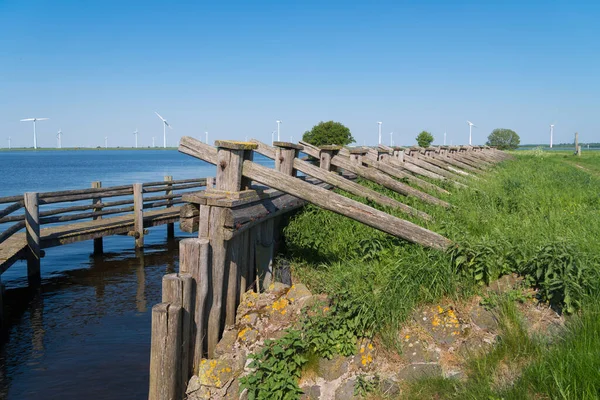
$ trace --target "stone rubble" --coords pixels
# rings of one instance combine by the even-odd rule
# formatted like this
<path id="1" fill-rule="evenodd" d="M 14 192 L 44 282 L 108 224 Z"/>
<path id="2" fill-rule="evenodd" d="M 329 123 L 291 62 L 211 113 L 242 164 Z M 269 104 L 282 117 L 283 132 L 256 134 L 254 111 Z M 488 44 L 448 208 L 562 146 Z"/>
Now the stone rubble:
<path id="1" fill-rule="evenodd" d="M 305 400 L 320 399 L 328 400 L 361 398 L 355 395 L 355 386 L 358 378 L 371 379 L 377 377 L 380 393 L 386 398 L 394 398 L 401 394 L 402 382 L 428 377 L 450 377 L 458 379 L 464 379 L 464 362 L 466 358 L 489 350 L 497 340 L 498 320 L 497 316 L 480 305 L 481 297 L 476 296 L 467 303 L 448 305 L 437 304 L 420 307 L 413 314 L 412 320 L 407 322 L 398 334 L 402 355 L 391 356 L 376 343 L 365 338 L 359 341 L 355 355 L 349 357 L 335 356 L 330 360 L 319 359 L 317 365 L 303 375 L 299 383 L 304 392 L 301 398 Z M 227 327 L 215 351 L 217 359 L 202 359 L 199 375 L 191 378 L 187 390 L 187 400 L 214 399 L 247 399 L 246 391 L 240 391 L 239 378 L 250 373 L 248 356 L 260 350 L 266 339 L 276 339 L 284 336 L 286 328 L 295 327 L 301 315 L 307 313 L 314 306 L 328 307 L 329 301 L 326 295 L 313 295 L 304 284 L 295 284 L 290 286 L 275 282 L 263 293 L 258 294 L 250 291 L 243 295 L 239 305 L 235 325 Z M 539 332 L 543 329 L 553 329 L 558 333 L 563 322 L 560 316 L 546 306 L 528 302 L 519 306 L 531 323 L 531 332 Z M 487 293 L 500 293 L 504 291 L 515 290 L 519 287 L 519 279 L 512 274 L 491 284 L 487 289 Z"/>

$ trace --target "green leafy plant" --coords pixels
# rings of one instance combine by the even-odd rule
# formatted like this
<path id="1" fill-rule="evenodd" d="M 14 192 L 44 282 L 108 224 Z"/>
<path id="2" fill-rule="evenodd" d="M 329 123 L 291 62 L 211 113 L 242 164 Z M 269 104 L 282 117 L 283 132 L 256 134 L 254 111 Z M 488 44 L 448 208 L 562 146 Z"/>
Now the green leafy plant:
<path id="1" fill-rule="evenodd" d="M 354 386 L 353 394 L 356 396 L 366 397 L 368 394 L 372 393 L 377 390 L 380 384 L 380 379 L 378 375 L 372 376 L 368 376 L 361 374 L 356 376 L 356 380 Z"/>

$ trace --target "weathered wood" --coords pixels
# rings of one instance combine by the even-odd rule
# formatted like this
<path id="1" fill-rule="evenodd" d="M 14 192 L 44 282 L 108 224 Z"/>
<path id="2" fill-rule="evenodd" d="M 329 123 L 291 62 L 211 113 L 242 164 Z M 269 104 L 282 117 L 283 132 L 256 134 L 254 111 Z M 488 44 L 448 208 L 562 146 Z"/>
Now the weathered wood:
<path id="1" fill-rule="evenodd" d="M 133 190 L 131 189 L 108 190 L 104 190 L 91 193 L 76 195 L 47 197 L 45 196 L 40 199 L 39 204 L 50 204 L 66 202 L 73 202 L 83 200 L 90 200 L 100 196 L 103 198 L 112 197 L 117 197 L 131 195 Z"/>
<path id="2" fill-rule="evenodd" d="M 24 207 L 24 202 L 22 201 L 18 201 L 11 205 L 0 211 L 0 223 L 1 223 L 8 222 L 4 220 L 4 217 Z"/>
<path id="3" fill-rule="evenodd" d="M 145 193 L 149 193 L 162 192 L 166 190 L 174 191 L 179 190 L 190 189 L 204 187 L 205 185 L 201 183 L 191 183 L 189 184 L 184 184 L 180 185 L 172 184 L 167 184 L 163 187 L 158 187 L 144 188 L 143 192 Z"/>
<path id="4" fill-rule="evenodd" d="M 168 225 L 167 223 L 167 238 L 170 239 L 174 238 L 174 225 L 173 223 L 169 223 Z M 167 184 L 167 189 L 165 192 L 165 196 L 171 196 L 173 193 L 173 185 L 171 184 Z M 171 200 L 167 200 L 166 207 L 166 208 L 170 208 L 173 207 L 173 201 Z M 171 176 L 165 176 L 164 178 L 165 182 L 171 182 L 173 181 L 173 177 Z"/>
<path id="5" fill-rule="evenodd" d="M 207 328 L 207 350 L 209 358 L 214 358 L 214 352 L 222 331 L 223 313 L 224 311 L 223 302 L 225 287 L 225 273 L 227 254 L 227 243 L 224 239 L 223 224 L 223 209 L 218 207 L 211 207 L 210 214 L 209 230 L 212 255 L 211 271 L 212 275 L 212 302 L 209 314 L 209 322 Z"/>
<path id="6" fill-rule="evenodd" d="M 0 232 L 0 244 L 1 244 L 14 234 L 25 227 L 25 221 L 21 221 L 5 229 L 4 231 Z M 1 258 L 0 261 L 1 263 Z"/>
<path id="7" fill-rule="evenodd" d="M 243 175 L 253 180 L 271 187 L 288 193 L 313 203 L 321 207 L 357 220 L 368 225 L 409 241 L 436 248 L 445 248 L 450 244 L 449 240 L 438 234 L 401 219 L 397 218 L 345 197 L 302 181 L 246 160 L 243 165 Z M 210 146 L 180 146 L 185 152 L 210 163 L 214 149 L 211 151 Z M 357 167 L 340 157 L 342 168 L 350 170 Z M 401 184 L 392 178 L 376 171 L 371 171 L 382 175 L 395 183 Z M 194 142 L 194 138 L 183 138 L 181 142 L 188 141 Z M 438 203 L 445 204 L 441 200 L 434 198 Z M 332 161 L 336 160 L 339 156 L 335 156 Z"/>
<path id="8" fill-rule="evenodd" d="M 28 250 L 27 255 L 27 272 L 29 285 L 34 286 L 39 284 L 41 280 L 40 265 L 41 252 L 40 239 L 40 234 L 38 193 L 32 192 L 27 192 L 24 196 L 25 213 L 26 217 L 25 222 L 26 226 L 26 238 Z"/>
<path id="9" fill-rule="evenodd" d="M 193 238 L 180 241 L 180 274 L 190 274 L 194 282 L 194 311 L 193 318 L 191 323 L 189 352 L 190 356 L 190 373 L 197 374 L 203 356 L 206 331 L 206 325 L 208 318 L 206 311 L 206 307 L 207 297 L 209 293 L 209 239 L 203 239 Z"/>
<path id="10" fill-rule="evenodd" d="M 96 238 L 93 242 L 94 255 L 99 255 L 103 253 L 103 238 Z M 92 205 L 98 205 L 102 203 L 102 197 L 97 197 L 92 199 Z M 90 185 L 94 188 L 98 189 L 102 187 L 101 182 L 99 181 L 95 181 Z M 93 212 L 96 213 L 102 211 L 102 208 L 93 208 Z M 93 216 L 93 220 L 103 219 L 101 215 Z"/>
<path id="11" fill-rule="evenodd" d="M 243 245 L 242 236 L 240 235 L 227 241 L 227 251 L 228 253 L 226 258 L 227 278 L 228 276 L 227 282 L 226 299 L 225 303 L 226 307 L 225 326 L 233 326 L 235 323 L 235 319 L 239 295 L 239 286 L 241 275 L 242 252 L 245 250 L 242 246 Z"/>
<path id="12" fill-rule="evenodd" d="M 193 315 L 194 317 L 194 281 L 191 274 L 187 273 L 177 274 L 168 274 L 163 276 L 162 285 L 162 303 L 168 303 L 182 308 L 181 317 L 181 344 L 177 358 L 179 363 L 178 369 L 180 376 L 178 376 L 180 392 L 177 397 L 183 399 L 188 380 L 191 376 L 190 371 L 192 357 L 190 357 L 190 337 Z"/>
<path id="13" fill-rule="evenodd" d="M 327 171 L 302 160 L 294 159 L 294 168 L 305 174 L 313 177 L 350 193 L 367 199 L 383 206 L 391 207 L 399 210 L 411 215 L 427 220 L 432 219 L 429 215 L 386 196 L 376 191 L 351 181 L 336 173 Z M 271 158 L 274 158 L 274 152 L 271 147 L 263 143 L 253 140 L 258 146 L 256 150 L 259 153 Z"/>
<path id="14" fill-rule="evenodd" d="M 209 177 L 207 178 L 206 179 L 206 188 L 213 188 L 214 186 L 214 179 L 213 177 Z"/>
<path id="15" fill-rule="evenodd" d="M 140 248 L 144 247 L 144 234 L 143 227 L 144 229 L 143 218 L 143 192 L 141 183 L 137 183 L 133 185 L 134 207 L 134 230 L 140 235 L 135 240 L 135 247 Z"/>
<path id="16" fill-rule="evenodd" d="M 181 390 L 181 380 L 180 361 L 182 321 L 182 307 L 165 303 L 159 303 L 152 308 L 151 354 L 150 355 L 150 373 L 149 400 L 178 400 L 182 399 Z"/>
<path id="17" fill-rule="evenodd" d="M 241 169 L 242 163 L 245 159 L 251 160 L 252 152 L 247 150 L 251 150 L 257 146 L 252 143 L 223 141 L 217 141 L 217 170 L 216 189 L 233 192 L 248 189 L 250 185 L 249 181 L 244 181 L 242 175 Z"/>
<path id="18" fill-rule="evenodd" d="M 296 176 L 296 171 L 294 168 L 294 161 L 297 156 L 300 146 L 289 143 L 283 142 L 274 142 L 275 148 L 275 169 L 287 175 Z"/>
<path id="19" fill-rule="evenodd" d="M 260 238 L 259 245 L 262 247 L 261 251 L 266 252 L 264 256 L 260 258 L 260 263 L 257 264 L 257 270 L 259 285 L 257 290 L 266 290 L 273 281 L 273 268 L 274 246 L 274 226 L 273 219 L 270 219 L 259 225 L 260 229 Z"/>

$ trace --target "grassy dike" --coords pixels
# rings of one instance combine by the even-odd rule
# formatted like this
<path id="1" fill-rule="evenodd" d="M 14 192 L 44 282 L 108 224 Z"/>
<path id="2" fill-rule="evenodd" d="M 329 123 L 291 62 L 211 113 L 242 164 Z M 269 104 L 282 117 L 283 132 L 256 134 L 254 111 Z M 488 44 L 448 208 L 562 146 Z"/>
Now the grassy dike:
<path id="1" fill-rule="evenodd" d="M 310 206 L 292 218 L 285 231 L 286 256 L 291 262 L 295 276 L 314 292 L 326 292 L 335 299 L 346 320 L 354 321 L 343 331 L 357 336 L 373 334 L 381 337 L 388 347 L 394 348 L 398 330 L 418 305 L 446 298 L 461 299 L 478 292 L 485 284 L 513 271 L 524 277 L 529 285 L 537 289 L 538 301 L 547 302 L 568 316 L 567 329 L 561 339 L 550 344 L 524 334 L 518 315 L 507 302 L 503 307 L 503 339 L 490 354 L 474 360 L 465 382 L 440 379 L 412 384 L 407 398 L 520 398 L 557 398 L 566 399 L 599 398 L 600 387 L 600 257 L 597 249 L 600 236 L 600 154 L 586 153 L 580 159 L 566 153 L 535 151 L 516 152 L 514 160 L 506 162 L 469 184 L 469 189 L 449 188 L 453 193 L 445 198 L 456 207 L 447 210 L 408 201 L 435 218 L 425 226 L 448 237 L 456 243 L 448 252 L 438 252 L 407 243 L 338 215 Z M 508 387 L 495 387 L 488 376 L 507 358 L 519 359 L 522 374 Z M 368 185 L 404 202 L 402 197 L 375 185 Z M 385 210 L 400 217 L 407 217 L 392 210 Z"/>

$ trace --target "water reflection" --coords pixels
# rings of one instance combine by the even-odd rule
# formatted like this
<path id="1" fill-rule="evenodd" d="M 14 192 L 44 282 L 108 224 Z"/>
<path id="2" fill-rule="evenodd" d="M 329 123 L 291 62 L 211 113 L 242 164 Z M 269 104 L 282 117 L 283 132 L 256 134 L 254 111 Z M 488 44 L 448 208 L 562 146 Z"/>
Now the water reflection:
<path id="1" fill-rule="evenodd" d="M 170 240 L 161 244 L 151 245 L 143 251 L 129 250 L 123 253 L 109 253 L 99 256 L 91 256 L 85 265 L 45 278 L 40 288 L 34 292 L 22 287 L 7 290 L 5 297 L 6 323 L 2 331 L 0 357 L 0 398 L 5 399 L 138 399 L 147 398 L 148 372 L 150 337 L 150 307 L 160 301 L 162 275 L 176 270 L 178 262 L 178 240 Z"/>

